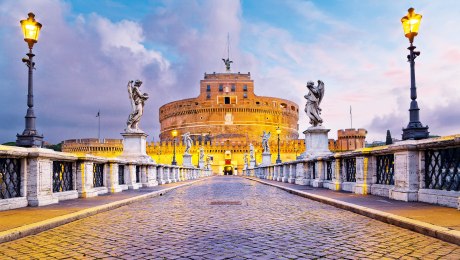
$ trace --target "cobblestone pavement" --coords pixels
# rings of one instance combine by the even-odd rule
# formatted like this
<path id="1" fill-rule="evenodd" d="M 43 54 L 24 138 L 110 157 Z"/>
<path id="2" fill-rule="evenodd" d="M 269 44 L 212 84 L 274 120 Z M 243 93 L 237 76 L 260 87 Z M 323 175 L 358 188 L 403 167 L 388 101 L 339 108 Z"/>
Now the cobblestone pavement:
<path id="1" fill-rule="evenodd" d="M 60 259 L 69 258 L 146 259 L 313 259 L 317 258 L 346 259 L 460 259 L 460 247 L 429 237 L 323 204 L 290 194 L 277 188 L 261 184 L 238 177 L 222 177 L 213 178 L 170 192 L 163 196 L 145 200 L 84 219 L 32 236 L 0 245 L 0 259 Z"/>

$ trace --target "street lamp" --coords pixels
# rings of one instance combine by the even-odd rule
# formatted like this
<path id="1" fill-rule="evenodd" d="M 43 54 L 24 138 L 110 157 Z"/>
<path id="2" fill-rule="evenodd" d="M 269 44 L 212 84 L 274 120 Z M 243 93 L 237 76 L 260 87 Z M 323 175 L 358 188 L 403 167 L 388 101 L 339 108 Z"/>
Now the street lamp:
<path id="1" fill-rule="evenodd" d="M 276 162 L 278 164 L 282 162 L 280 158 L 280 136 L 281 130 L 279 126 L 278 126 L 276 130 L 277 136 L 277 140 L 278 152 L 278 156 Z"/>
<path id="2" fill-rule="evenodd" d="M 171 133 L 173 137 L 174 141 L 173 159 L 171 164 L 173 165 L 177 165 L 176 158 L 176 138 L 178 133 L 176 129 L 173 129 Z"/>
<path id="3" fill-rule="evenodd" d="M 411 76 L 411 99 L 412 99 L 409 110 L 410 114 L 410 121 L 405 129 L 403 128 L 402 140 L 415 139 L 421 139 L 428 138 L 428 126 L 423 126 L 420 121 L 418 104 L 416 100 L 417 97 L 415 79 L 415 61 L 416 57 L 420 55 L 420 51 L 414 51 L 416 47 L 413 44 L 414 37 L 418 35 L 419 28 L 422 16 L 422 15 L 415 13 L 414 8 L 408 9 L 408 14 L 401 19 L 402 24 L 405 36 L 409 39 L 410 43 L 410 47 L 408 47 L 410 53 L 407 57 L 410 64 Z"/>
<path id="4" fill-rule="evenodd" d="M 22 61 L 28 68 L 28 90 L 27 103 L 28 107 L 27 112 L 25 118 L 25 129 L 22 134 L 23 135 L 17 134 L 16 145 L 26 147 L 42 147 L 43 143 L 43 135 L 39 135 L 35 127 L 35 118 L 33 107 L 33 69 L 35 69 L 35 62 L 33 62 L 33 57 L 35 56 L 32 52 L 33 45 L 37 42 L 42 25 L 34 20 L 34 13 L 29 13 L 27 19 L 20 21 L 22 29 L 24 36 L 24 41 L 28 42 L 29 52 L 25 55 L 29 56 L 27 58 L 23 58 Z"/>

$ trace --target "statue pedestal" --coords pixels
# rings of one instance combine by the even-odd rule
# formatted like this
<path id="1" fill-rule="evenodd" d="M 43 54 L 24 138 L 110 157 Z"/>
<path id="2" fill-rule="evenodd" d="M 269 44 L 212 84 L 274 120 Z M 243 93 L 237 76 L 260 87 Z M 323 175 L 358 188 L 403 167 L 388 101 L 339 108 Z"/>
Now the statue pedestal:
<path id="1" fill-rule="evenodd" d="M 123 152 L 120 157 L 139 160 L 140 159 L 143 161 L 150 162 L 154 163 L 154 161 L 151 157 L 147 155 L 146 150 L 146 138 L 148 135 L 142 132 L 140 133 L 122 133 L 123 139 Z"/>
<path id="2" fill-rule="evenodd" d="M 203 169 L 205 168 L 205 161 L 203 160 L 199 160 L 198 168 Z"/>
<path id="3" fill-rule="evenodd" d="M 262 153 L 262 164 L 260 165 L 270 165 L 271 163 L 271 153 L 267 152 L 268 153 Z"/>
<path id="4" fill-rule="evenodd" d="M 192 155 L 190 154 L 183 154 L 183 161 L 182 165 L 185 167 L 193 167 L 192 162 Z"/>
<path id="5" fill-rule="evenodd" d="M 300 155 L 301 159 L 307 159 L 312 157 L 325 156 L 332 154 L 328 147 L 328 133 L 331 129 L 327 129 L 322 126 L 317 126 L 315 127 L 310 127 L 302 133 L 306 134 L 305 135 L 305 152 Z"/>
<path id="6" fill-rule="evenodd" d="M 254 160 L 250 160 L 249 168 L 252 169 L 256 166 L 256 163 L 255 158 Z"/>

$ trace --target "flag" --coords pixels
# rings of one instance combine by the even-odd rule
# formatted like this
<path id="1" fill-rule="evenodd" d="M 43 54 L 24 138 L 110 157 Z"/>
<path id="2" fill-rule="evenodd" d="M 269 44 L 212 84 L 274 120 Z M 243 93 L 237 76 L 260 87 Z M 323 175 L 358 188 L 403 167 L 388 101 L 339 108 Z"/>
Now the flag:
<path id="1" fill-rule="evenodd" d="M 96 117 L 100 117 L 100 112 L 99 110 L 96 116 Z"/>

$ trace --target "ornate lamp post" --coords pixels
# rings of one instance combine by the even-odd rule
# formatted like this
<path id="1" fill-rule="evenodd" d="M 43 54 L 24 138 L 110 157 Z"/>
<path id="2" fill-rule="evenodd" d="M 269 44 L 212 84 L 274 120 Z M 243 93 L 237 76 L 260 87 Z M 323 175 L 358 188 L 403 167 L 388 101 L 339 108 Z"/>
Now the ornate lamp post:
<path id="1" fill-rule="evenodd" d="M 33 69 L 35 69 L 35 62 L 33 62 L 33 57 L 35 56 L 32 52 L 33 45 L 37 42 L 42 25 L 35 21 L 33 12 L 28 14 L 28 19 L 20 21 L 22 29 L 24 36 L 24 41 L 28 42 L 29 52 L 25 55 L 29 56 L 27 58 L 23 58 L 21 62 L 24 62 L 28 68 L 28 94 L 27 103 L 28 107 L 27 112 L 25 118 L 25 129 L 22 134 L 23 135 L 17 134 L 16 145 L 26 147 L 41 147 L 43 144 L 43 135 L 39 135 L 35 127 L 35 118 L 33 107 Z"/>
<path id="2" fill-rule="evenodd" d="M 278 164 L 282 162 L 280 158 L 280 138 L 281 128 L 280 130 L 279 125 L 276 130 L 277 136 L 277 140 L 278 152 L 278 156 L 276 162 Z"/>
<path id="3" fill-rule="evenodd" d="M 423 126 L 420 121 L 418 104 L 416 100 L 417 98 L 415 79 L 415 61 L 416 57 L 420 55 L 420 51 L 414 51 L 416 47 L 413 44 L 414 37 L 418 35 L 419 27 L 421 21 L 422 15 L 414 13 L 414 8 L 408 9 L 408 14 L 401 19 L 402 24 L 404 31 L 405 36 L 409 39 L 410 43 L 410 47 L 408 47 L 410 53 L 407 57 L 410 64 L 411 76 L 411 99 L 412 99 L 409 110 L 410 114 L 410 121 L 407 126 L 407 128 L 403 129 L 402 140 L 415 139 L 420 139 L 427 138 L 429 133 L 428 130 L 428 126 Z"/>
<path id="4" fill-rule="evenodd" d="M 174 142 L 173 155 L 173 159 L 171 163 L 173 165 L 177 165 L 176 158 L 176 138 L 178 133 L 176 129 L 173 129 L 171 133 L 173 137 L 174 141 L 172 142 Z"/>

